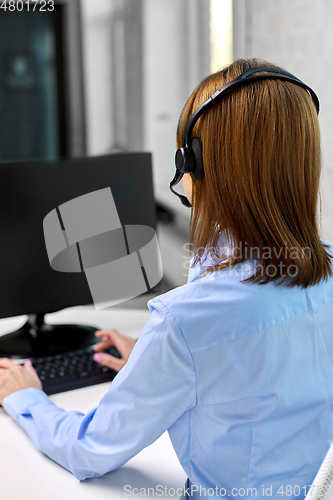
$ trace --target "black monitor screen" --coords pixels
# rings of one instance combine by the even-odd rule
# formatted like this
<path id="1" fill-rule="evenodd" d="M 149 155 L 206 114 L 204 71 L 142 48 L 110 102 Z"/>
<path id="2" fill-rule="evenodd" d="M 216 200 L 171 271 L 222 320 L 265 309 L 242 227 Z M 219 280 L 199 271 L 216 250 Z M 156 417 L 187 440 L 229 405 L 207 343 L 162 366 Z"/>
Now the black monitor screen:
<path id="1" fill-rule="evenodd" d="M 151 157 L 150 153 L 119 153 L 108 156 L 54 161 L 37 161 L 0 163 L 0 231 L 1 235 L 0 252 L 0 318 L 25 314 L 47 313 L 56 311 L 66 307 L 93 303 L 85 274 L 81 272 L 58 272 L 51 268 L 44 239 L 43 222 L 46 215 L 61 205 L 80 196 L 105 188 L 110 187 L 119 216 L 122 225 L 143 225 L 155 228 L 155 209 L 152 179 Z"/>

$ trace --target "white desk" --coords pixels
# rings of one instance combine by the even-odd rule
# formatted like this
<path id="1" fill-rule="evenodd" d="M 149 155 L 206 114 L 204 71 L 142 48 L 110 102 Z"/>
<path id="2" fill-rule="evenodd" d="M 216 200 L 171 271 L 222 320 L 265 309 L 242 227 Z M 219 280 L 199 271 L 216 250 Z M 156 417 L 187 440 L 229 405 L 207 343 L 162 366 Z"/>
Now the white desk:
<path id="1" fill-rule="evenodd" d="M 133 488 L 154 488 L 161 485 L 169 498 L 178 499 L 178 495 L 173 496 L 173 490 L 184 486 L 186 476 L 177 459 L 167 433 L 163 434 L 155 443 L 145 449 L 121 468 L 102 477 L 80 482 L 70 473 L 38 451 L 25 433 L 4 410 L 0 407 L 0 497 L 5 500 L 107 500 L 115 500 L 134 497 L 125 496 L 124 486 L 130 485 L 133 493 Z M 149 315 L 148 310 L 117 309 L 97 312 L 92 308 L 72 308 L 59 313 L 46 316 L 46 321 L 52 323 L 86 323 L 101 328 L 116 328 L 121 332 L 137 338 Z M 77 410 L 85 413 L 96 406 L 109 387 L 108 383 L 50 396 L 51 401 L 68 410 Z M 0 334 L 6 333 L 19 327 L 24 323 L 25 317 L 0 320 Z M 164 495 L 154 494 L 163 499 Z M 140 491 L 134 490 L 139 495 Z"/>

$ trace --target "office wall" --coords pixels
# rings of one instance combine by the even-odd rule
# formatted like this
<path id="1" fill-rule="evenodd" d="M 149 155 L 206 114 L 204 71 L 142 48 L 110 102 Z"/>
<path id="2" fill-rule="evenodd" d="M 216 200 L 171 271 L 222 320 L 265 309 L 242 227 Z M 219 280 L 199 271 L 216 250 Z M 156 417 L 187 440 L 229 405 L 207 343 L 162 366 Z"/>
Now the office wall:
<path id="1" fill-rule="evenodd" d="M 234 0 L 234 58 L 243 57 L 262 57 L 283 67 L 303 80 L 315 90 L 320 100 L 321 108 L 319 117 L 322 135 L 323 170 L 322 179 L 322 199 L 323 211 L 322 236 L 329 241 L 333 241 L 333 161 L 333 95 L 330 81 L 333 77 L 333 67 L 332 63 L 333 49 L 333 32 L 332 28 L 333 10 L 333 2 L 329 0 L 280 0 L 276 1 L 258 0 Z"/>
<path id="2" fill-rule="evenodd" d="M 210 0 L 85 0 L 81 0 L 83 46 L 87 124 L 87 150 L 90 155 L 105 154 L 115 149 L 152 151 L 154 158 L 154 180 L 157 197 L 163 202 L 184 215 L 186 211 L 167 189 L 174 172 L 175 134 L 180 112 L 188 96 L 199 81 L 210 72 L 210 37 L 209 18 Z"/>
<path id="3" fill-rule="evenodd" d="M 112 73 L 111 32 L 110 28 L 115 4 L 109 0 L 81 0 L 82 33 L 84 68 L 84 78 L 87 138 L 87 151 L 89 155 L 105 154 L 111 151 L 114 133 L 113 126 Z"/>
<path id="4" fill-rule="evenodd" d="M 168 185 L 174 174 L 175 135 L 180 112 L 190 94 L 199 81 L 209 73 L 210 66 L 209 11 L 209 0 L 144 0 L 143 18 L 144 48 L 144 84 L 145 122 L 144 147 L 153 152 L 156 194 L 160 200 L 180 213 L 187 213 L 176 198 L 168 189 Z"/>

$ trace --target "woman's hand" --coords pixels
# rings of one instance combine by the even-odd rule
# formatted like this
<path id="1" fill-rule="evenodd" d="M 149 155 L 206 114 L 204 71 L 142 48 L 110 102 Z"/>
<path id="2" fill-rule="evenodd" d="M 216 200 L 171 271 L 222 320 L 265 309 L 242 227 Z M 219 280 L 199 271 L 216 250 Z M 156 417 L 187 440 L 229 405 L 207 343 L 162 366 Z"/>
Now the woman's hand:
<path id="1" fill-rule="evenodd" d="M 137 341 L 125 335 L 121 334 L 115 329 L 95 331 L 95 336 L 101 339 L 101 342 L 94 346 L 95 353 L 94 356 L 94 360 L 105 366 L 113 369 L 118 372 L 125 365 L 136 342 Z M 101 352 L 111 346 L 115 346 L 121 355 L 121 359 L 111 355 Z"/>
<path id="2" fill-rule="evenodd" d="M 42 384 L 36 372 L 32 366 L 30 360 L 25 362 L 24 366 L 18 365 L 14 363 L 8 358 L 0 358 L 0 403 L 2 406 L 3 399 L 14 392 L 26 388 L 33 387 L 38 389 L 42 389 Z"/>

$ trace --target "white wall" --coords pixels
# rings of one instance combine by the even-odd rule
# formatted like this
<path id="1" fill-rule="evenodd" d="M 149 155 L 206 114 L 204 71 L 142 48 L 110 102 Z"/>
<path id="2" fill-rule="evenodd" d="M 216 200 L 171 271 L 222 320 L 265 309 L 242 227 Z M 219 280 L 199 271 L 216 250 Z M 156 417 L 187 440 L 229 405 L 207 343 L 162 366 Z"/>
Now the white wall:
<path id="1" fill-rule="evenodd" d="M 183 207 L 175 196 L 168 190 L 168 186 L 175 173 L 174 161 L 176 140 L 176 130 L 180 113 L 189 95 L 202 78 L 209 73 L 209 0 L 144 0 L 143 20 L 144 46 L 144 101 L 145 113 L 144 148 L 153 152 L 156 194 L 158 199 L 184 215 L 189 211 Z M 180 191 L 182 186 L 177 186 Z"/>
<path id="2" fill-rule="evenodd" d="M 155 186 L 158 196 L 168 203 L 173 204 L 173 195 L 167 191 L 167 187 L 174 173 L 175 132 L 180 110 L 183 106 L 186 94 L 186 80 L 184 72 L 183 56 L 184 44 L 184 30 L 182 30 L 182 3 L 177 0 L 144 0 L 144 52 L 145 56 L 144 83 L 145 122 L 144 145 L 145 149 L 153 151 Z"/>
<path id="3" fill-rule="evenodd" d="M 109 0 L 81 0 L 82 18 L 82 27 L 85 91 L 86 118 L 87 128 L 87 151 L 89 155 L 100 155 L 108 153 L 112 147 L 114 134 L 113 129 L 112 84 L 112 56 L 111 47 L 112 41 L 110 28 L 115 4 Z"/>
<path id="4" fill-rule="evenodd" d="M 210 60 L 209 19 L 209 10 L 210 0 L 137 0 L 142 5 L 143 81 L 138 81 L 138 77 L 132 68 L 125 85 L 132 86 L 135 90 L 142 87 L 143 113 L 142 121 L 143 135 L 142 149 L 153 152 L 154 180 L 156 196 L 162 202 L 187 218 L 188 211 L 168 189 L 169 183 L 174 174 L 175 137 L 178 120 L 181 110 L 187 98 L 199 81 L 209 73 Z M 115 142 L 116 126 L 120 127 L 121 123 L 113 118 L 119 111 L 116 106 L 120 98 L 124 97 L 113 84 L 121 69 L 119 65 L 120 61 L 112 57 L 114 49 L 114 26 L 113 22 L 116 11 L 124 10 L 131 5 L 123 0 L 81 0 L 82 10 L 83 55 L 84 59 L 88 154 L 93 155 L 104 154 L 110 152 Z M 128 38 L 132 33 L 124 33 Z M 126 148 L 126 137 L 123 142 Z M 135 111 L 127 110 L 129 114 Z"/>
<path id="5" fill-rule="evenodd" d="M 319 97 L 321 108 L 319 117 L 322 136 L 323 166 L 322 186 L 323 214 L 322 237 L 333 242 L 333 139 L 332 133 L 333 123 L 333 94 L 332 90 L 333 68 L 332 62 L 333 50 L 333 31 L 332 27 L 333 13 L 333 0 L 234 0 L 234 57 L 262 57 L 283 67 L 312 87 Z"/>

